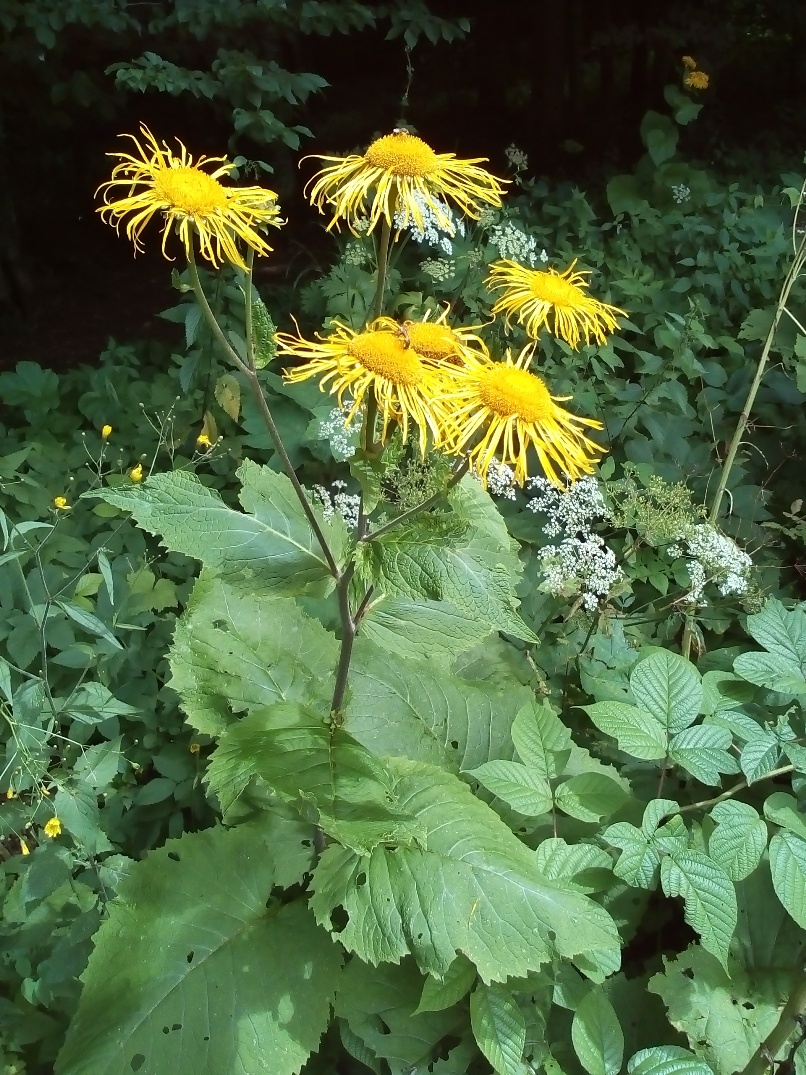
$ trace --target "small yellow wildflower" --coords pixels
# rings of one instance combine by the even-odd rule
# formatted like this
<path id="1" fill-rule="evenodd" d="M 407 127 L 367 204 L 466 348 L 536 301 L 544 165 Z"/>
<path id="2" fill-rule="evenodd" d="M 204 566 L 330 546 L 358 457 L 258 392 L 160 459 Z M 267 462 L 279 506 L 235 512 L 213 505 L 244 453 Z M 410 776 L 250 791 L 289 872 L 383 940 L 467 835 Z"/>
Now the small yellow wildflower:
<path id="1" fill-rule="evenodd" d="M 692 71 L 696 69 L 697 64 L 693 57 L 689 55 L 684 55 L 682 58 L 682 63 L 685 68 Z"/>
<path id="2" fill-rule="evenodd" d="M 197 447 L 206 451 L 209 451 L 212 446 L 212 442 L 209 436 L 205 433 L 201 433 L 196 439 L 196 443 Z"/>
<path id="3" fill-rule="evenodd" d="M 15 797 L 15 793 L 12 787 L 9 787 L 6 792 L 5 796 L 7 800 L 11 800 Z"/>
<path id="4" fill-rule="evenodd" d="M 261 255 L 271 252 L 271 248 L 257 230 L 269 225 L 282 226 L 275 192 L 259 187 L 226 187 L 218 180 L 231 172 L 234 166 L 223 157 L 199 157 L 195 163 L 184 145 L 177 140 L 180 152 L 175 155 L 164 141 L 161 145 L 147 127 L 140 125 L 142 142 L 134 135 L 124 135 L 132 140 L 139 154 L 109 153 L 120 161 L 112 170 L 112 178 L 101 185 L 106 203 L 97 211 L 118 229 L 123 218 L 129 216 L 126 231 L 136 250 L 141 250 L 140 235 L 153 216 L 161 216 L 163 220 L 163 253 L 166 257 L 166 242 L 170 232 L 175 229 L 190 259 L 194 232 L 197 237 L 201 254 L 216 267 L 224 260 L 244 269 L 246 265 L 234 241 L 238 238 Z M 118 200 L 109 200 L 113 188 L 123 188 Z M 221 163 L 212 173 L 201 170 L 212 163 Z"/>
<path id="5" fill-rule="evenodd" d="M 111 434 L 113 430 L 111 425 L 106 424 L 102 426 L 101 435 L 104 440 L 107 440 Z"/>
<path id="6" fill-rule="evenodd" d="M 63 511 L 69 511 L 71 508 L 67 500 L 64 496 L 57 496 L 53 498 L 53 505 L 55 509 Z"/>
<path id="7" fill-rule="evenodd" d="M 193 754 L 198 754 L 200 750 L 200 744 L 197 742 L 192 742 L 189 746 L 189 751 Z"/>
<path id="8" fill-rule="evenodd" d="M 424 208 L 434 214 L 440 227 L 449 228 L 454 224 L 447 203 L 451 200 L 463 214 L 477 220 L 483 205 L 501 206 L 502 182 L 479 166 L 488 158 L 458 159 L 451 153 L 438 154 L 421 139 L 402 128 L 371 143 L 364 154 L 339 157 L 318 155 L 318 159 L 330 163 L 316 174 L 306 187 L 310 187 L 310 202 L 324 213 L 326 204 L 332 207 L 333 216 L 327 231 L 343 219 L 354 234 L 359 234 L 359 220 L 367 215 L 370 220 L 365 232 L 370 233 L 382 218 L 392 227 L 396 211 L 402 217 L 404 227 L 412 220 L 420 231 L 425 231 Z"/>
<path id="9" fill-rule="evenodd" d="M 62 826 L 60 820 L 54 816 L 44 825 L 44 831 L 47 836 L 51 838 L 56 838 L 62 833 Z"/>
<path id="10" fill-rule="evenodd" d="M 444 400 L 453 407 L 453 416 L 458 432 L 450 450 L 457 454 L 470 444 L 468 455 L 474 470 L 486 486 L 487 473 L 493 460 L 514 468 L 515 481 L 522 486 L 529 474 L 527 450 L 533 448 L 548 480 L 563 488 L 567 477 L 573 480 L 591 471 L 604 450 L 584 435 L 583 428 L 602 429 L 602 424 L 597 420 L 578 417 L 558 406 L 543 380 L 529 370 L 534 345 L 527 345 L 514 361 L 508 351 L 505 362 L 497 362 L 488 357 L 467 359 L 464 365 L 453 369 L 454 390 L 449 390 Z"/>
<path id="11" fill-rule="evenodd" d="M 30 850 L 28 844 L 24 838 L 20 838 L 20 850 L 22 855 L 26 856 L 30 855 Z"/>
<path id="12" fill-rule="evenodd" d="M 689 72 L 684 79 L 684 83 L 687 88 L 699 91 L 706 90 L 709 85 L 709 76 L 703 71 L 694 70 Z"/>
<path id="13" fill-rule="evenodd" d="M 142 464 L 140 462 L 130 470 L 129 475 L 131 482 L 138 483 L 143 480 L 144 473 Z"/>
<path id="14" fill-rule="evenodd" d="M 606 342 L 605 331 L 614 331 L 618 326 L 616 315 L 623 315 L 624 311 L 595 299 L 584 290 L 587 286 L 587 271 L 574 271 L 575 261 L 562 274 L 553 269 L 546 271 L 531 269 L 510 260 L 501 260 L 493 264 L 486 284 L 491 291 L 502 287 L 505 291 L 492 308 L 492 314 L 504 313 L 507 323 L 513 315 L 523 324 L 529 336 L 537 340 L 542 327 L 549 324 L 549 317 L 553 319 L 553 334 L 562 338 L 574 349 L 578 349 L 583 333 L 587 344 L 592 337 L 601 346 Z"/>

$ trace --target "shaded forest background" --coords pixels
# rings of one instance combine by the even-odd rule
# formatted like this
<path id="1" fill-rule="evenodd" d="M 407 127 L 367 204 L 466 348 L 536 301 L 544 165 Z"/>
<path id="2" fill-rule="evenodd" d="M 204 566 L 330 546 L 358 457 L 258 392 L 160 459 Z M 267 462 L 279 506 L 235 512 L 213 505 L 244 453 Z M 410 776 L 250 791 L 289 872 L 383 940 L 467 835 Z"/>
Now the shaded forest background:
<path id="1" fill-rule="evenodd" d="M 321 225 L 302 201 L 301 187 L 312 167 L 297 169 L 301 153 L 360 150 L 373 136 L 404 120 L 441 150 L 490 158 L 492 170 L 504 170 L 504 150 L 512 142 L 529 155 L 529 172 L 601 189 L 609 176 L 631 165 L 640 155 L 639 122 L 646 109 L 663 106 L 663 86 L 679 78 L 681 54 L 692 54 L 711 79 L 702 119 L 687 131 L 686 155 L 722 172 L 755 177 L 761 183 L 800 163 L 806 142 L 805 5 L 799 0 L 683 0 L 663 6 L 632 0 L 489 4 L 473 0 L 398 0 L 394 3 L 246 3 L 241 0 L 169 0 L 145 6 L 118 0 L 5 0 L 0 6 L 0 212 L 3 222 L 0 285 L 0 365 L 28 358 L 59 369 L 93 359 L 111 334 L 137 336 L 165 330 L 152 320 L 170 292 L 156 243 L 138 264 L 94 214 L 93 191 L 109 172 L 104 153 L 116 147 L 116 135 L 144 121 L 161 137 L 180 137 L 195 153 L 240 155 L 269 165 L 285 211 L 295 219 L 295 248 L 279 248 L 269 272 L 285 279 L 321 249 Z"/>

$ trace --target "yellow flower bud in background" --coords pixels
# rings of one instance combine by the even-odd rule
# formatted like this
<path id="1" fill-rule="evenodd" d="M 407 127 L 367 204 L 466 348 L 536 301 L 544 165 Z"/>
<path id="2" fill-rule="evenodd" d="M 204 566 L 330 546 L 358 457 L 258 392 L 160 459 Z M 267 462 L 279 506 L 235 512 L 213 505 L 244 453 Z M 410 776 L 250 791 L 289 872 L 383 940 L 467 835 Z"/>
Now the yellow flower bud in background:
<path id="1" fill-rule="evenodd" d="M 132 482 L 137 483 L 142 481 L 144 474 L 142 464 L 139 463 L 129 471 L 129 476 Z"/>
<path id="2" fill-rule="evenodd" d="M 212 446 L 212 442 L 209 436 L 205 433 L 201 433 L 196 439 L 196 444 L 199 449 L 203 449 L 209 451 Z"/>
<path id="3" fill-rule="evenodd" d="M 113 430 L 111 425 L 106 424 L 102 426 L 101 435 L 104 440 L 108 439 L 111 434 Z"/>
<path id="4" fill-rule="evenodd" d="M 53 506 L 58 510 L 66 511 L 71 510 L 67 500 L 64 496 L 57 496 L 53 498 Z"/>
<path id="5" fill-rule="evenodd" d="M 51 838 L 56 838 L 62 833 L 62 825 L 58 818 L 54 816 L 44 825 L 44 831 L 47 836 Z"/>
<path id="6" fill-rule="evenodd" d="M 27 843 L 25 839 L 20 838 L 20 850 L 22 855 L 26 856 L 30 855 L 30 850 Z"/>
<path id="7" fill-rule="evenodd" d="M 690 70 L 696 69 L 696 62 L 692 56 L 688 55 L 684 55 L 682 58 L 682 62 L 683 66 Z"/>

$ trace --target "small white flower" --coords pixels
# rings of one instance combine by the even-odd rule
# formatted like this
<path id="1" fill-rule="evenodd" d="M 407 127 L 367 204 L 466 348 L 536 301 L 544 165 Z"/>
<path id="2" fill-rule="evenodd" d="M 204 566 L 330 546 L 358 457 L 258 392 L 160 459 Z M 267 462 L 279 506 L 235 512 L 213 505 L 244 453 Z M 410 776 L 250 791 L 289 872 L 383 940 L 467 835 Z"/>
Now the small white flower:
<path id="1" fill-rule="evenodd" d="M 356 266 L 362 266 L 368 261 L 368 252 L 363 243 L 359 240 L 355 240 L 347 243 L 342 257 L 345 264 Z"/>
<path id="2" fill-rule="evenodd" d="M 671 189 L 673 198 L 676 203 L 680 204 L 689 200 L 691 193 L 691 189 L 686 185 L 682 183 L 678 184 L 672 184 Z"/>
<path id="3" fill-rule="evenodd" d="M 329 441 L 332 453 L 335 459 L 341 462 L 351 458 L 355 454 L 356 448 L 355 440 L 357 433 L 358 423 L 347 427 L 346 418 L 351 406 L 347 405 L 345 409 L 333 408 L 327 418 L 320 421 L 319 430 L 319 437 Z"/>
<path id="4" fill-rule="evenodd" d="M 531 267 L 535 265 L 538 259 L 536 240 L 533 236 L 527 235 L 524 231 L 511 221 L 504 221 L 503 223 L 494 225 L 489 229 L 489 241 L 497 250 L 500 256 Z"/>
<path id="5" fill-rule="evenodd" d="M 340 480 L 332 481 L 332 492 L 321 485 L 313 485 L 313 493 L 321 507 L 323 516 L 326 521 L 331 521 L 336 513 L 342 517 L 349 529 L 355 529 L 358 524 L 361 502 L 361 495 L 345 493 L 346 483 Z"/>
<path id="6" fill-rule="evenodd" d="M 413 218 L 402 210 L 395 213 L 394 222 L 398 230 L 407 230 L 415 242 L 438 247 L 449 257 L 453 251 L 451 240 L 458 234 L 463 237 L 465 233 L 465 225 L 461 219 L 456 219 L 447 203 L 441 202 L 442 219 L 437 215 L 421 194 L 415 192 L 413 196 L 420 210 L 423 221 L 423 230 L 419 228 Z"/>
<path id="7" fill-rule="evenodd" d="M 456 268 L 454 260 L 439 258 L 441 259 L 427 259 L 420 264 L 420 270 L 437 282 L 444 282 L 454 275 Z"/>
<path id="8" fill-rule="evenodd" d="M 493 459 L 487 473 L 487 490 L 492 495 L 515 501 L 515 477 L 514 472 L 508 465 L 499 463 Z"/>
<path id="9" fill-rule="evenodd" d="M 559 489 L 545 478 L 537 477 L 528 480 L 526 486 L 529 491 L 536 494 L 526 505 L 530 511 L 543 513 L 548 517 L 542 531 L 549 537 L 588 531 L 593 521 L 608 521 L 612 516 L 604 500 L 598 481 L 593 476 L 586 476 L 569 484 L 565 490 Z"/>
<path id="10" fill-rule="evenodd" d="M 557 545 L 546 546 L 538 551 L 537 556 L 544 577 L 539 589 L 556 596 L 580 596 L 583 609 L 593 612 L 602 600 L 623 577 L 623 571 L 617 563 L 614 551 L 607 546 L 598 535 L 588 531 L 581 536 L 566 537 Z"/>

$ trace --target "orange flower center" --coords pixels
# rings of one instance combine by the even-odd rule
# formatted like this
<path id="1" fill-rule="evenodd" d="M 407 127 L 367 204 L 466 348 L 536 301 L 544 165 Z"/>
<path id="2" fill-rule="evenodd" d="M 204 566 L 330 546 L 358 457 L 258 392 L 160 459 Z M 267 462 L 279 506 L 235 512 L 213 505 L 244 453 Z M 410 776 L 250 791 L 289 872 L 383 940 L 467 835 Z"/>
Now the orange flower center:
<path id="1" fill-rule="evenodd" d="M 412 347 L 421 355 L 433 361 L 441 361 L 457 355 L 459 349 L 457 338 L 452 330 L 445 325 L 428 322 L 406 322 L 403 327 L 407 334 Z"/>
<path id="2" fill-rule="evenodd" d="M 418 385 L 424 380 L 425 369 L 421 360 L 411 347 L 407 348 L 402 337 L 394 333 L 382 331 L 369 331 L 357 335 L 347 346 L 348 353 L 369 371 L 382 377 L 397 385 L 410 386 Z"/>
<path id="3" fill-rule="evenodd" d="M 158 170 L 154 178 L 154 190 L 172 207 L 191 217 L 201 217 L 210 216 L 227 209 L 227 196 L 225 188 L 214 178 L 194 167 L 186 165 L 179 165 Z"/>
<path id="4" fill-rule="evenodd" d="M 528 423 L 542 423 L 551 417 L 555 408 L 547 388 L 543 381 L 537 376 L 529 371 L 509 366 L 499 365 L 481 375 L 478 389 L 480 398 L 487 407 L 501 418 L 517 417 Z"/>
<path id="5" fill-rule="evenodd" d="M 437 157 L 433 150 L 419 138 L 406 132 L 398 132 L 379 138 L 369 146 L 364 156 L 365 161 L 371 166 L 390 172 L 393 176 L 412 177 L 424 177 L 433 173 L 438 167 Z"/>
<path id="6" fill-rule="evenodd" d="M 580 304 L 581 295 L 579 287 L 558 274 L 552 273 L 535 272 L 532 276 L 530 283 L 531 290 L 535 297 L 542 301 L 555 306 L 575 308 Z"/>

